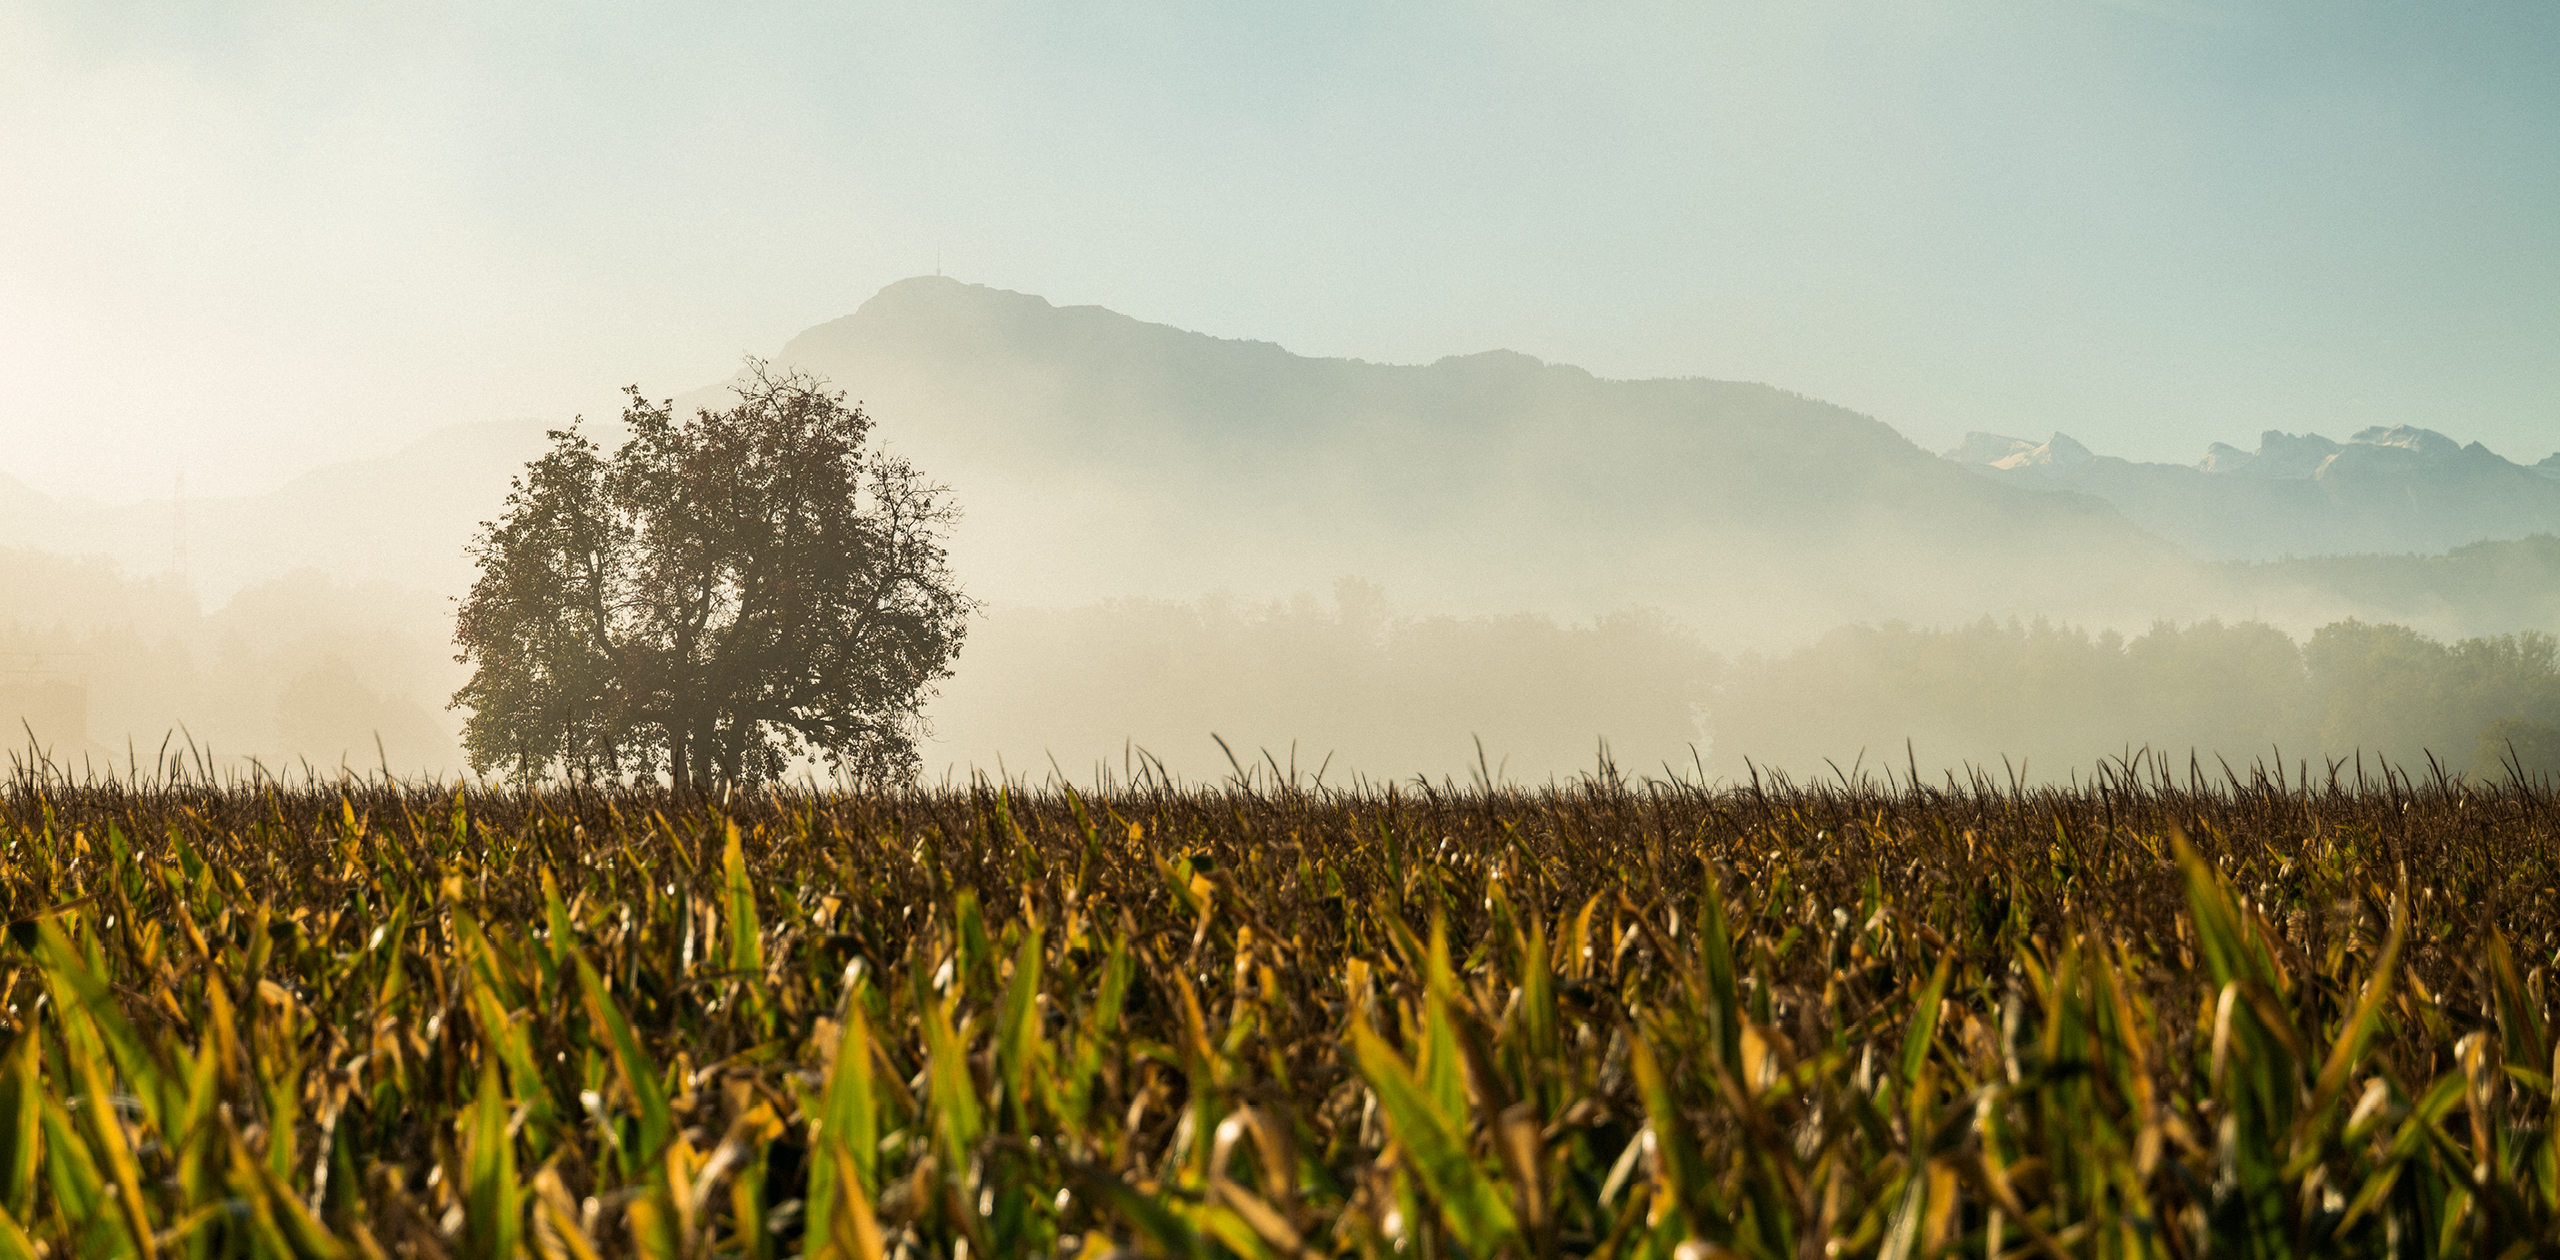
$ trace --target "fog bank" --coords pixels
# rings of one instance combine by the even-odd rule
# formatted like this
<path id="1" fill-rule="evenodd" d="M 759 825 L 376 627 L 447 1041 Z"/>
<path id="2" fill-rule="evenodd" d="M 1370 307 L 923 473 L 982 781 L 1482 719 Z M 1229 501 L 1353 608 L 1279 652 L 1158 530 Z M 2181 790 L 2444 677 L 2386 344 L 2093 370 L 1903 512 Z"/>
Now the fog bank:
<path id="1" fill-rule="evenodd" d="M 174 578 L 126 579 L 108 563 L 0 548 L 0 722 L 10 734 L 1 743 L 75 771 L 150 775 L 164 755 L 233 772 L 300 767 L 417 777 L 457 773 L 459 720 L 441 702 L 461 678 L 442 640 L 450 634 L 450 610 L 441 598 L 384 582 L 348 583 L 308 571 L 246 587 L 210 613 Z"/>

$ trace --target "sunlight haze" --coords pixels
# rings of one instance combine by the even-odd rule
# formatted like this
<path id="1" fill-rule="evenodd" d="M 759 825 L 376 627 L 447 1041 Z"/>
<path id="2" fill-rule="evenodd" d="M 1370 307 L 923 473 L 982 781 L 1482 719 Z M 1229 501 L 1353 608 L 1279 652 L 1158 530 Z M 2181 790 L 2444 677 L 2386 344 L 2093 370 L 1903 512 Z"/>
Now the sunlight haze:
<path id="1" fill-rule="evenodd" d="M 1618 377 L 1698 375 L 1773 383 L 1869 412 L 1934 450 L 1970 431 L 2072 434 L 2103 453 L 2188 464 L 2212 441 L 2416 422 L 2531 463 L 2560 444 L 2560 78 L 2560 11 L 2544 5 L 2045 3 L 1534 6 L 519 6 L 79 5 L 8 0 L 0 20 L 0 419 L 11 473 L 47 491 L 114 500 L 166 494 L 181 463 L 194 493 L 255 493 L 323 462 L 382 454 L 443 423 L 608 413 L 621 383 L 673 393 L 713 379 L 901 277 L 933 272 L 1313 354 L 1409 364 L 1502 347 Z"/>
<path id="2" fill-rule="evenodd" d="M 2560 751 L 2560 13 L 2548 4 L 2037 2 L 1529 5 L 147 5 L 0 2 L 0 723 L 68 760 L 126 765 L 182 732 L 217 765 L 498 775 L 495 711 L 595 717 L 602 703 L 480 688 L 464 600 L 497 569 L 467 548 L 560 427 L 618 446 L 626 385 L 685 414 L 731 408 L 739 382 L 809 372 L 868 407 L 868 440 L 949 489 L 947 633 L 875 729 L 926 775 L 1327 770 L 1340 781 L 1428 774 L 1542 781 L 1604 765 L 1723 779 L 1893 758 L 1924 775 L 2005 762 L 2061 779 L 2138 746 L 2235 758 L 2382 755 L 2486 775 L 2514 747 Z M 615 499 L 636 519 L 712 521 L 699 497 L 753 463 L 724 446 L 689 492 Z M 726 556 L 881 555 L 788 532 Z M 571 581 L 537 564 L 514 590 L 556 597 Z M 505 623 L 550 632 L 612 601 Z"/>

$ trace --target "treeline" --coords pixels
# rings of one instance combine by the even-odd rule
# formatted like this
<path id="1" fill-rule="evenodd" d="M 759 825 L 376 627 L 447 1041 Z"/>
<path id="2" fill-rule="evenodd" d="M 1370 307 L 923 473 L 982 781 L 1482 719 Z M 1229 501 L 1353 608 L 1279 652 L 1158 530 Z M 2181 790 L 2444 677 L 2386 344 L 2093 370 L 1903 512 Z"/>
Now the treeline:
<path id="1" fill-rule="evenodd" d="M 936 731 L 924 748 L 930 780 L 982 771 L 1083 781 L 1155 768 L 1192 782 L 1247 775 L 1327 781 L 1490 778 L 1532 784 L 1592 771 L 1606 753 L 1625 774 L 1740 780 L 1756 767 L 1805 776 L 1916 765 L 1929 778 L 1970 765 L 2045 782 L 2145 749 L 2184 762 L 2354 759 L 2496 778 L 2510 757 L 2533 773 L 2560 773 L 2560 667 L 2550 633 L 2444 634 L 2442 617 L 2334 619 L 2302 640 L 2271 624 L 2209 620 L 2159 624 L 2130 636 L 2050 621 L 1990 621 L 1936 628 L 1897 623 L 1844 626 L 1795 651 L 1725 656 L 1673 617 L 1639 609 L 1573 622 L 1541 615 L 1400 616 L 1381 587 L 1347 578 L 1326 598 L 1108 601 L 1069 609 L 994 608 L 972 628 L 955 675 L 928 709 Z M 23 749 L 27 724 L 59 763 L 123 770 L 130 738 L 146 768 L 164 735 L 181 730 L 237 768 L 248 755 L 275 769 L 389 766 L 403 776 L 458 773 L 448 601 L 382 584 L 344 585 L 310 572 L 249 589 L 209 612 L 172 579 L 123 577 L 109 564 L 0 548 L 0 724 Z M 2303 561 L 2427 579 L 2448 602 L 2560 544 L 2529 539 L 2431 559 Z M 85 739 L 57 728 L 57 683 L 83 684 Z M 2508 625 L 2560 625 L 2560 614 Z"/>
<path id="2" fill-rule="evenodd" d="M 1402 617 L 1394 614 L 1381 587 L 1344 578 L 1329 600 L 1116 600 L 1070 609 L 995 608 L 973 629 L 956 675 L 930 710 L 936 729 L 928 764 L 1046 776 L 1054 770 L 1079 783 L 1102 771 L 1117 778 L 1155 767 L 1186 781 L 1214 780 L 1239 774 L 1311 781 L 1320 770 L 1334 786 L 1411 777 L 1536 781 L 1593 769 L 1605 740 L 1629 773 L 1660 773 L 1667 762 L 1692 773 L 1700 707 L 1724 665 L 1690 630 L 1658 612 L 1630 611 L 1570 624 L 1540 615 Z"/>
<path id="3" fill-rule="evenodd" d="M 2223 607 L 2284 610 L 2284 619 L 2297 625 L 2336 620 L 2350 615 L 2413 626 L 2447 639 L 2499 633 L 2522 627 L 2560 627 L 2560 537 L 2543 534 L 2514 540 L 2485 541 L 2457 547 L 2442 555 L 2342 555 L 2295 557 L 2265 562 L 2229 562 L 2206 565 L 2192 585 L 2214 594 Z"/>
<path id="4" fill-rule="evenodd" d="M 2132 636 L 2041 620 L 1982 621 L 1943 629 L 1896 623 L 1845 626 L 1792 653 L 1723 657 L 1670 617 L 1638 610 L 1572 624 L 1537 615 L 1398 618 L 1377 586 L 1345 580 L 1330 601 L 1116 601 L 1068 610 L 997 609 L 974 634 L 961 671 L 934 709 L 943 764 L 1046 775 L 1054 768 L 1073 780 L 1159 765 L 1180 779 L 1210 779 L 1326 766 L 1334 776 L 1540 782 L 1594 770 L 1604 752 L 1625 773 L 1737 780 L 1772 767 L 1797 776 L 1918 767 L 1929 779 L 1968 765 L 2048 781 L 2139 752 L 2216 764 L 2365 762 L 2495 777 L 2510 758 L 2531 773 L 2560 773 L 2560 668 L 2552 635 L 2531 631 L 2444 641 L 2403 625 L 2338 620 L 2300 640 L 2265 622 L 2160 623 Z"/>
<path id="5" fill-rule="evenodd" d="M 387 583 L 346 584 L 308 570 L 243 589 L 211 612 L 174 576 L 126 577 L 111 562 L 0 547 L 0 743 L 22 758 L 31 752 L 70 772 L 148 772 L 162 750 L 240 772 L 252 758 L 269 769 L 389 769 L 405 777 L 455 773 L 461 764 L 441 700 L 458 683 L 450 656 L 450 603 Z"/>
<path id="6" fill-rule="evenodd" d="M 1806 649 L 1774 659 L 1743 658 L 1715 688 L 1708 703 L 1714 746 L 1710 767 L 1721 775 L 1747 775 L 1754 764 L 1805 773 L 1917 764 L 1926 775 L 1960 763 L 2047 778 L 2140 752 L 2245 765 L 2254 761 L 2381 763 L 2495 776 L 2513 762 L 2530 773 L 2560 773 L 2560 677 L 2552 635 L 2532 631 L 2444 642 L 2407 627 L 2348 619 L 2325 625 L 2301 642 L 2263 622 L 2160 624 L 2132 638 L 2039 620 L 1986 620 L 1946 630 L 1896 623 L 1841 627 Z"/>

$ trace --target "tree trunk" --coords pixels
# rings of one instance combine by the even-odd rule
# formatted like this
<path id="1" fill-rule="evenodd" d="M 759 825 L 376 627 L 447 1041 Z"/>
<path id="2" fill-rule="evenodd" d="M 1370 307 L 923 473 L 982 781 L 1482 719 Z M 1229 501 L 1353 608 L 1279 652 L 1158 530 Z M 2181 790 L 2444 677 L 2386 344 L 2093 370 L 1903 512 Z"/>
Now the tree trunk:
<path id="1" fill-rule="evenodd" d="M 687 793 L 689 786 L 689 750 L 687 745 L 686 730 L 681 722 L 670 722 L 667 728 L 670 747 L 670 769 L 673 791 L 680 799 Z"/>
<path id="2" fill-rule="evenodd" d="M 723 733 L 714 746 L 721 779 L 724 785 L 736 783 L 740 780 L 745 740 L 742 733 L 744 728 L 740 722 Z"/>

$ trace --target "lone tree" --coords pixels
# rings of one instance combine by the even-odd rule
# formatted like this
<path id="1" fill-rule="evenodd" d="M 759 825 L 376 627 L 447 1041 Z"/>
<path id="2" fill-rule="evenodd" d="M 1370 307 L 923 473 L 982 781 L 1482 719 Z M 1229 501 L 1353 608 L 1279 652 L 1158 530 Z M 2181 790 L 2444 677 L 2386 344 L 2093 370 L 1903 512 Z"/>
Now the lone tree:
<path id="1" fill-rule="evenodd" d="M 631 387 L 624 417 L 630 436 L 609 459 L 572 424 L 513 484 L 501 520 L 485 524 L 470 550 L 481 571 L 457 616 L 458 661 L 476 667 L 452 705 L 470 710 L 463 745 L 475 771 L 505 770 L 520 778 L 668 773 L 676 788 L 776 778 L 794 757 L 823 756 L 839 770 L 875 782 L 914 774 L 924 703 L 958 651 L 973 607 L 946 566 L 945 538 L 958 510 L 904 460 L 865 447 L 872 420 L 821 380 L 751 359 L 734 407 L 681 420 Z"/>

